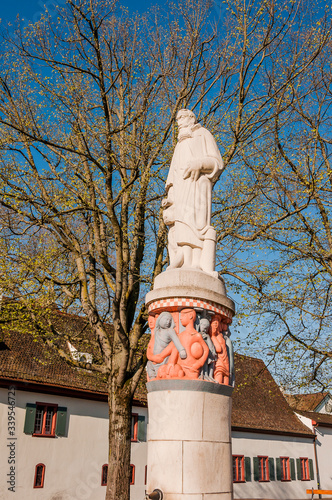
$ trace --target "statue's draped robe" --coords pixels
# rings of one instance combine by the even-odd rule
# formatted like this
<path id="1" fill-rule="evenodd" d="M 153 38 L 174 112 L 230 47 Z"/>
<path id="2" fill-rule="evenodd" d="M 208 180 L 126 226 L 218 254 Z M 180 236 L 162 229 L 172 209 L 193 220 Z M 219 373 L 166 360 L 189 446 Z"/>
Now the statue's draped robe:
<path id="1" fill-rule="evenodd" d="M 169 222 L 174 222 L 173 237 L 178 246 L 186 245 L 202 248 L 205 234 L 211 226 L 212 187 L 218 178 L 223 168 L 223 161 L 213 136 L 208 130 L 197 124 L 192 128 L 192 136 L 184 138 L 177 143 L 170 167 L 166 183 L 166 187 L 169 202 L 173 204 L 166 210 L 170 213 L 164 215 Z M 183 176 L 191 160 L 202 160 L 204 165 L 204 159 L 212 161 L 214 165 L 212 172 L 200 175 L 196 182 L 189 177 L 184 180 Z"/>

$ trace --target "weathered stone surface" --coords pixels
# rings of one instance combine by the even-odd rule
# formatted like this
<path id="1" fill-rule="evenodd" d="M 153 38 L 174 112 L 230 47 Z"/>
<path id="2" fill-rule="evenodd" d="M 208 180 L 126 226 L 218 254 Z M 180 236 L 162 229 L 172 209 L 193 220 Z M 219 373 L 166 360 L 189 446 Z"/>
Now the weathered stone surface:
<path id="1" fill-rule="evenodd" d="M 169 380 L 150 382 L 148 387 L 158 387 L 160 382 L 167 382 L 174 388 L 167 390 L 154 390 L 148 393 L 149 418 L 148 433 L 148 492 L 159 487 L 163 492 L 166 500 L 175 499 L 175 494 L 177 500 L 188 500 L 192 494 L 195 499 L 203 494 L 203 500 L 206 494 L 213 494 L 215 500 L 231 500 L 230 493 L 232 489 L 232 469 L 230 431 L 230 421 L 231 399 L 228 395 L 209 392 L 186 390 L 182 388 L 187 384 L 193 385 L 196 381 Z M 213 383 L 197 381 L 198 384 L 206 387 L 219 385 Z M 175 390 L 177 385 L 183 389 Z M 227 495 L 217 497 L 222 494 Z"/>
<path id="2" fill-rule="evenodd" d="M 231 491 L 232 483 L 230 462 L 231 452 L 231 447 L 230 443 L 184 441 L 183 446 L 183 493 L 206 493 L 227 492 Z"/>
<path id="3" fill-rule="evenodd" d="M 223 280 L 216 278 L 198 270 L 186 269 L 170 269 L 160 274 L 155 278 L 154 287 L 146 296 L 146 304 L 148 305 L 154 301 L 167 298 L 184 297 L 211 301 L 227 308 L 234 314 L 235 312 L 235 305 L 233 301 L 226 296 L 226 289 Z"/>
<path id="4" fill-rule="evenodd" d="M 203 407 L 204 403 L 204 393 L 197 391 L 192 392 L 184 391 L 160 391 L 148 393 L 148 407 L 154 409 L 150 411 L 149 428 L 149 440 L 202 440 Z"/>
<path id="5" fill-rule="evenodd" d="M 147 491 L 151 492 L 156 488 L 160 489 L 164 492 L 177 493 L 182 493 L 182 472 L 183 468 L 182 461 L 182 441 L 148 441 L 148 478 Z"/>

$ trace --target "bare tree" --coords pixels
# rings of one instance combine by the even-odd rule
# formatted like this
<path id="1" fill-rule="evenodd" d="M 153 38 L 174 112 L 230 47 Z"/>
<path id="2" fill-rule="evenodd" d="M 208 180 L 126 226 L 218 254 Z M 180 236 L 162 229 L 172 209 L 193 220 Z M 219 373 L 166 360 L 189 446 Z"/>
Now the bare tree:
<path id="1" fill-rule="evenodd" d="M 231 197 L 221 200 L 220 238 L 225 252 L 225 273 L 233 277 L 238 288 L 242 292 L 244 324 L 251 320 L 248 345 L 252 345 L 253 335 L 256 341 L 256 352 L 265 348 L 271 356 L 280 381 L 291 389 L 300 383 L 323 389 L 331 384 L 331 266 L 331 168 L 330 164 L 331 146 L 331 96 L 329 88 L 331 81 L 331 12 L 317 19 L 317 13 L 299 11 L 296 18 L 307 29 L 287 33 L 279 50 L 275 51 L 269 63 L 261 73 L 260 95 L 270 95 L 270 117 L 255 137 L 238 152 L 241 157 L 240 168 L 232 173 Z"/>
<path id="2" fill-rule="evenodd" d="M 208 93 L 218 85 L 222 72 L 222 50 L 216 42 L 215 31 L 205 23 L 209 8 L 204 2 L 180 6 L 175 18 L 172 12 L 160 19 L 158 13 L 149 18 L 129 16 L 110 1 L 69 1 L 56 20 L 47 16 L 22 32 L 18 29 L 14 37 L 7 37 L 1 57 L 2 69 L 0 97 L 1 157 L 0 183 L 2 228 L 1 287 L 9 294 L 20 301 L 31 317 L 40 338 L 55 346 L 68 363 L 84 369 L 86 365 L 73 359 L 63 347 L 63 334 L 52 321 L 52 313 L 48 314 L 48 324 L 45 328 L 46 304 L 54 302 L 68 310 L 77 309 L 87 317 L 99 347 L 99 355 L 89 367 L 107 378 L 109 410 L 109 459 L 107 499 L 129 498 L 131 402 L 136 387 L 145 365 L 145 354 L 140 351 L 140 340 L 146 329 L 146 317 L 143 294 L 164 265 L 165 227 L 158 214 L 163 187 L 160 181 L 169 159 L 174 133 L 174 119 L 178 110 L 187 105 L 196 108 L 208 102 Z M 105 321 L 112 322 L 113 330 L 106 329 Z M 43 303 L 42 316 L 37 306 Z"/>

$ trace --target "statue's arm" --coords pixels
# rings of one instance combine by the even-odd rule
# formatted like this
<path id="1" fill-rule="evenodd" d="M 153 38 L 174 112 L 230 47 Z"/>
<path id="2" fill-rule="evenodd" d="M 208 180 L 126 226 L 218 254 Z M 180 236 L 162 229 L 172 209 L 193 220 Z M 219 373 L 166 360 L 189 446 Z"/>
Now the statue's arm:
<path id="1" fill-rule="evenodd" d="M 206 339 L 203 340 L 206 342 L 206 343 L 209 349 L 212 353 L 213 354 L 215 355 L 216 354 L 216 350 L 214 345 L 211 339 L 210 335 L 207 335 Z"/>
<path id="2" fill-rule="evenodd" d="M 199 176 L 202 174 L 212 174 L 215 169 L 216 163 L 216 159 L 212 157 L 206 157 L 202 158 L 197 158 L 189 161 L 188 166 L 183 175 L 184 179 L 191 177 L 194 181 L 198 180 Z"/>
<path id="3" fill-rule="evenodd" d="M 222 348 L 218 340 L 216 335 L 212 335 L 212 337 L 211 338 L 217 353 L 220 353 L 222 350 Z"/>
<path id="4" fill-rule="evenodd" d="M 150 350 L 148 345 L 147 355 L 147 358 L 151 361 L 155 363 L 162 363 L 167 356 L 171 356 L 170 355 L 172 351 L 172 343 L 168 344 L 161 353 L 157 354 L 153 354 L 153 348 L 151 349 Z"/>
<path id="5" fill-rule="evenodd" d="M 176 348 L 180 354 L 181 359 L 185 359 L 187 356 L 186 350 L 185 349 L 181 343 L 179 338 L 176 333 L 174 329 L 171 329 L 169 333 L 170 335 L 170 337 L 174 344 Z"/>

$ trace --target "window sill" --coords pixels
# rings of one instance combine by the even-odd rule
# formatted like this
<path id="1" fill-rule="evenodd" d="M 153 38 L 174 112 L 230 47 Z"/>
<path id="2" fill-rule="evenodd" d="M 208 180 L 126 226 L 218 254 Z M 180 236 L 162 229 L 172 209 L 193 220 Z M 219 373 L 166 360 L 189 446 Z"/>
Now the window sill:
<path id="1" fill-rule="evenodd" d="M 32 434 L 33 437 L 51 438 L 55 438 L 57 436 L 54 434 Z"/>
<path id="2" fill-rule="evenodd" d="M 242 484 L 246 482 L 245 480 L 234 480 L 233 482 L 234 484 L 238 484 L 241 483 L 239 484 L 243 483 Z"/>

